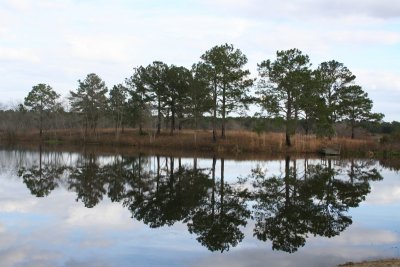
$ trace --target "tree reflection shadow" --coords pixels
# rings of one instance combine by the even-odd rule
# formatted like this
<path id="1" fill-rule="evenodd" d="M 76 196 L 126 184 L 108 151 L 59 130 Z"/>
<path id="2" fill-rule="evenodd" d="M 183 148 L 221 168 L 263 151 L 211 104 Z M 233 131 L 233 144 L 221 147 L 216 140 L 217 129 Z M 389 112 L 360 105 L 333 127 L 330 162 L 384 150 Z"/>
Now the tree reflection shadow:
<path id="1" fill-rule="evenodd" d="M 66 169 L 65 166 L 59 165 L 59 162 L 57 162 L 57 154 L 53 157 L 49 156 L 50 160 L 43 162 L 42 148 L 40 145 L 39 150 L 39 161 L 38 165 L 34 164 L 33 166 L 29 167 L 21 166 L 17 172 L 17 175 L 22 178 L 28 189 L 30 190 L 31 194 L 37 197 L 46 197 L 58 186 L 58 182 Z"/>
<path id="2" fill-rule="evenodd" d="M 352 161 L 348 176 L 348 180 L 342 177 L 338 177 L 339 172 L 332 168 L 330 159 L 327 167 L 320 164 L 308 166 L 304 172 L 303 177 L 298 177 L 295 160 L 291 168 L 289 155 L 285 160 L 285 173 L 283 178 L 274 176 L 268 177 L 259 169 L 253 170 L 252 177 L 255 181 L 253 185 L 255 189 L 253 198 L 257 202 L 254 206 L 254 215 L 256 222 L 254 234 L 257 238 L 263 241 L 271 240 L 273 249 L 285 251 L 291 253 L 297 251 L 299 247 L 304 245 L 309 234 L 330 237 L 338 235 L 352 223 L 351 217 L 347 213 L 350 207 L 357 207 L 370 191 L 369 181 L 374 181 L 382 179 L 376 168 L 366 169 Z"/>
<path id="3" fill-rule="evenodd" d="M 212 182 L 211 191 L 200 205 L 194 209 L 186 220 L 188 227 L 190 233 L 194 233 L 198 235 L 197 240 L 211 251 L 224 251 L 237 245 L 245 237 L 239 227 L 247 225 L 247 220 L 250 216 L 250 212 L 247 208 L 246 203 L 246 199 L 240 197 L 240 192 L 224 181 L 224 159 L 221 159 L 221 177 L 220 181 L 216 181 L 215 173 L 216 159 L 214 155 L 212 166 Z"/>
<path id="4" fill-rule="evenodd" d="M 269 174 L 261 168 L 253 169 L 251 174 L 245 179 L 227 182 L 225 178 L 225 160 L 221 157 L 219 171 L 217 171 L 217 157 L 213 157 L 210 168 L 198 168 L 196 158 L 191 165 L 182 165 L 181 158 L 155 156 L 149 157 L 141 154 L 129 157 L 118 155 L 101 159 L 92 153 L 83 153 L 68 165 L 55 157 L 47 157 L 44 161 L 40 147 L 38 164 L 20 167 L 18 174 L 32 194 L 38 197 L 48 196 L 57 186 L 63 185 L 66 189 L 76 193 L 76 200 L 82 202 L 85 207 L 93 208 L 107 196 L 112 202 L 118 202 L 129 210 L 133 218 L 153 228 L 173 225 L 178 222 L 185 223 L 189 232 L 196 236 L 197 241 L 211 251 L 223 252 L 238 245 L 244 238 L 243 229 L 251 219 L 255 222 L 253 236 L 262 241 L 272 241 L 272 249 L 293 253 L 306 244 L 308 236 L 313 235 L 333 237 L 338 235 L 353 223 L 348 213 L 349 208 L 357 207 L 371 190 L 369 182 L 381 180 L 382 177 L 372 161 L 358 160 L 342 161 L 340 168 L 333 166 L 331 158 L 319 164 L 313 161 L 313 165 L 304 159 L 304 166 L 297 164 L 299 160 L 293 160 L 288 155 L 284 161 L 284 169 L 281 175 Z"/>
<path id="5" fill-rule="evenodd" d="M 73 191 L 77 193 L 76 201 L 81 200 L 87 208 L 91 208 L 98 204 L 102 199 L 106 191 L 104 187 L 105 181 L 105 177 L 104 173 L 103 168 L 100 167 L 94 154 L 91 153 L 80 156 L 78 160 L 75 168 L 70 168 L 71 170 L 70 174 L 68 178 L 68 189 Z"/>

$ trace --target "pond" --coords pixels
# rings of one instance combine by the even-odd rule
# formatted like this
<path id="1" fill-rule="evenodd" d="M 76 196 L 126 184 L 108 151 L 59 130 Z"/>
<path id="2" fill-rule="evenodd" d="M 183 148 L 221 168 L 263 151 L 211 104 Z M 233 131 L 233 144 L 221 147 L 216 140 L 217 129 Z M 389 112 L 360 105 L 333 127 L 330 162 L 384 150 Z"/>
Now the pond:
<path id="1" fill-rule="evenodd" d="M 41 148 L 35 151 L 2 149 L 0 155 L 0 266 L 278 266 L 296 266 L 305 267 L 334 266 L 346 262 L 399 256 L 400 226 L 400 176 L 398 172 L 398 161 L 382 161 L 371 159 L 312 158 L 284 157 L 271 160 L 235 160 L 216 157 L 193 157 L 161 156 L 152 154 L 110 155 L 84 151 L 80 153 L 46 151 Z"/>

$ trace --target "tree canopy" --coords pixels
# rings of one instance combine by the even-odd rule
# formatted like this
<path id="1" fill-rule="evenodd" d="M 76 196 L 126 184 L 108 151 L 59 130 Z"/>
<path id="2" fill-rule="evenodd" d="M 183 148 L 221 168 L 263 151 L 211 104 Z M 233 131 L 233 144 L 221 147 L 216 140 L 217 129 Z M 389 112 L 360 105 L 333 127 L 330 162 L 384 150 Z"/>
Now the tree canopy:
<path id="1" fill-rule="evenodd" d="M 55 92 L 51 86 L 41 83 L 40 84 L 33 86 L 32 90 L 30 91 L 25 99 L 24 104 L 30 110 L 38 115 L 39 124 L 40 136 L 42 136 L 43 122 L 43 117 L 44 115 L 54 111 L 59 107 L 59 103 L 57 101 L 60 95 Z"/>
<path id="2" fill-rule="evenodd" d="M 99 119 L 106 109 L 107 105 L 107 99 L 106 94 L 108 90 L 104 82 L 97 74 L 91 73 L 82 81 L 78 79 L 79 86 L 76 92 L 70 90 L 70 95 L 69 99 L 73 111 L 83 116 L 83 120 L 86 132 L 88 126 L 94 133 Z"/>
<path id="3" fill-rule="evenodd" d="M 283 123 L 279 129 L 285 131 L 285 142 L 287 146 L 292 146 L 291 136 L 298 131 L 331 137 L 336 134 L 335 128 L 338 123 L 346 123 L 353 139 L 357 127 L 379 121 L 383 118 L 383 114 L 372 112 L 372 101 L 360 86 L 355 84 L 356 77 L 344 64 L 334 60 L 323 62 L 313 69 L 308 55 L 296 48 L 276 52 L 275 58 L 263 60 L 258 65 L 258 79 L 257 86 L 253 86 L 256 79 L 252 78 L 250 72 L 246 67 L 248 60 L 245 54 L 231 44 L 221 44 L 213 47 L 200 56 L 200 60 L 189 69 L 183 66 L 154 61 L 146 66 L 135 67 L 131 76 L 122 83 L 114 85 L 109 92 L 103 80 L 95 73 L 88 74 L 83 81 L 78 80 L 79 86 L 75 91 L 70 91 L 69 101 L 71 108 L 70 113 L 79 115 L 86 134 L 88 128 L 94 133 L 101 119 L 105 120 L 115 128 L 117 138 L 126 125 L 139 127 L 139 134 L 145 134 L 144 127 L 154 129 L 155 134 L 160 134 L 163 124 L 172 136 L 175 130 L 187 125 L 197 130 L 199 122 L 202 119 L 204 129 L 211 126 L 213 141 L 217 139 L 216 128 L 221 125 L 221 138 L 226 137 L 227 116 L 232 113 L 244 115 L 250 104 L 263 112 L 268 119 Z M 21 106 L 21 113 L 26 110 L 38 115 L 40 132 L 42 134 L 43 116 L 60 106 L 56 103 L 59 96 L 48 84 L 37 84 L 25 99 L 25 106 Z M 257 132 L 266 130 L 265 123 L 259 123 Z"/>

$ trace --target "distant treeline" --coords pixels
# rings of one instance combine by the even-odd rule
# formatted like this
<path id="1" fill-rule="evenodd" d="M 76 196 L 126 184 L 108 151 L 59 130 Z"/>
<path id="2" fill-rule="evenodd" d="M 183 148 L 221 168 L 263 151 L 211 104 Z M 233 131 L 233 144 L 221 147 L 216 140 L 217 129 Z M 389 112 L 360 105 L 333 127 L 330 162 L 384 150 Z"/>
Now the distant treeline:
<path id="1" fill-rule="evenodd" d="M 291 147 L 291 136 L 299 131 L 309 134 L 332 137 L 338 133 L 338 126 L 347 124 L 350 136 L 354 139 L 357 127 L 363 127 L 375 133 L 392 133 L 398 131 L 398 122 L 382 123 L 383 114 L 371 112 L 373 102 L 360 86 L 355 84 L 356 77 L 343 64 L 334 60 L 320 63 L 317 68 L 312 69 L 309 57 L 297 49 L 277 51 L 275 59 L 265 60 L 258 64 L 258 79 L 252 78 L 249 70 L 245 68 L 248 59 L 240 50 L 227 43 L 210 49 L 201 56 L 199 62 L 192 65 L 191 69 L 156 61 L 146 66 L 135 67 L 131 76 L 121 83 L 108 88 L 103 80 L 95 73 L 88 74 L 84 80 L 78 80 L 77 89 L 69 93 L 68 104 L 61 104 L 60 97 L 50 85 L 42 83 L 35 85 L 20 105 L 0 111 L 1 124 L 0 130 L 8 133 L 36 128 L 42 133 L 44 129 L 68 129 L 79 128 L 83 130 L 85 135 L 95 133 L 98 127 L 114 127 L 117 135 L 127 127 L 138 127 L 139 135 L 151 131 L 159 135 L 165 126 L 172 136 L 177 129 L 185 128 L 200 129 L 212 129 L 212 139 L 217 140 L 217 128 L 221 129 L 221 138 L 225 138 L 225 129 L 230 128 L 248 129 L 260 133 L 264 131 L 282 131 L 286 133 L 286 145 Z M 251 117 L 244 115 L 251 105 L 261 111 Z M 236 118 L 228 117 L 229 114 L 236 114 Z"/>

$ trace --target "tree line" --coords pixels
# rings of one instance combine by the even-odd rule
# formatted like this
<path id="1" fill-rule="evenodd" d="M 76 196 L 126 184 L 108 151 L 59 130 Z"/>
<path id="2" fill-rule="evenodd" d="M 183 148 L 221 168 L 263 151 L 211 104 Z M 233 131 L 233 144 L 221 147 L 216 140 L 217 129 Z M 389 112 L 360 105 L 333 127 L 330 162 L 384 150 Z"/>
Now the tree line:
<path id="1" fill-rule="evenodd" d="M 226 119 L 228 114 L 242 114 L 252 105 L 258 106 L 261 111 L 256 116 L 280 121 L 284 127 L 287 147 L 292 145 L 291 136 L 295 134 L 300 120 L 305 133 L 331 137 L 335 135 L 335 123 L 344 122 L 350 126 L 352 139 L 355 135 L 355 128 L 367 122 L 382 120 L 383 114 L 371 112 L 373 103 L 361 86 L 355 83 L 356 76 L 343 64 L 334 60 L 320 63 L 317 68 L 312 69 L 309 56 L 297 49 L 277 51 L 274 59 L 265 60 L 258 64 L 258 79 L 252 78 L 250 71 L 246 67 L 248 60 L 245 54 L 229 43 L 213 47 L 202 55 L 199 62 L 192 65 L 190 69 L 182 66 L 170 65 L 157 60 L 146 66 L 139 66 L 133 69 L 133 74 L 122 82 L 109 89 L 101 78 L 95 73 L 88 74 L 84 80 L 78 80 L 78 88 L 68 95 L 69 108 L 67 109 L 60 104 L 60 97 L 50 85 L 42 83 L 34 86 L 25 99 L 24 104 L 20 106 L 20 110 L 35 115 L 42 136 L 43 121 L 46 117 L 58 112 L 67 112 L 74 115 L 87 134 L 95 132 L 101 118 L 107 116 L 112 120 L 116 133 L 120 133 L 127 126 L 137 126 L 140 134 L 145 134 L 145 124 L 154 119 L 153 130 L 160 135 L 162 122 L 167 124 L 171 135 L 185 123 L 189 122 L 196 130 L 200 120 L 206 117 L 211 119 L 212 139 L 216 142 L 218 123 L 220 127 L 220 138 L 226 138 Z"/>

